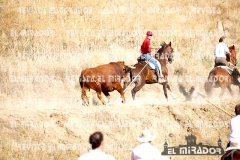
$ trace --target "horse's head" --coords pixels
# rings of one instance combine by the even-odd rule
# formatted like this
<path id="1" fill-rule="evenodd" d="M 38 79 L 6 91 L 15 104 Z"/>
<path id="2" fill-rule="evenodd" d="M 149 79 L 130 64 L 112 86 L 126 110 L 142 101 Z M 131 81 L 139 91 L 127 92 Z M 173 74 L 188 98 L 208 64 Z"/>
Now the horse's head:
<path id="1" fill-rule="evenodd" d="M 162 45 L 161 43 L 161 48 L 158 50 L 156 55 L 155 56 L 156 59 L 165 59 L 170 63 L 172 63 L 174 59 L 173 53 L 173 49 L 171 45 L 171 41 L 169 44 L 166 44 L 165 41 Z"/>
<path id="2" fill-rule="evenodd" d="M 229 50 L 231 54 L 230 56 L 227 56 L 227 61 L 231 63 L 235 66 L 236 66 L 237 62 L 236 51 L 235 50 L 235 46 L 233 46 L 235 45 L 231 46 L 230 45 Z"/>

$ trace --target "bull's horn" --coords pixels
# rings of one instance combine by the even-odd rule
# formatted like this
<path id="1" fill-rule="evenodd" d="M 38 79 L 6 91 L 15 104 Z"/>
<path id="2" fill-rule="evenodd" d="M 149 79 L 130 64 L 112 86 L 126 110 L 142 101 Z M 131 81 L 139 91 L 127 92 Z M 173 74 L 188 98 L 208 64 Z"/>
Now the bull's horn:
<path id="1" fill-rule="evenodd" d="M 128 65 L 126 65 L 128 68 L 135 69 L 136 67 Z"/>

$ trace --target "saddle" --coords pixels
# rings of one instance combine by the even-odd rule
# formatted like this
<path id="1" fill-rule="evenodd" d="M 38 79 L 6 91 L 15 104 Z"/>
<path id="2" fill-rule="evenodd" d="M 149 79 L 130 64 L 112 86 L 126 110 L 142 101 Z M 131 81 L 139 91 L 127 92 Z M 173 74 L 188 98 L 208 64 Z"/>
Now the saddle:
<path id="1" fill-rule="evenodd" d="M 215 67 L 220 68 L 221 68 L 227 71 L 229 75 L 233 75 L 232 74 L 235 67 L 233 64 L 229 63 L 230 64 L 228 68 L 228 66 L 220 65 Z"/>
<path id="2" fill-rule="evenodd" d="M 140 55 L 137 59 L 138 63 L 143 64 L 147 63 L 147 59 L 144 57 Z M 152 70 L 155 70 L 155 65 L 152 63 L 148 61 L 148 68 Z M 154 58 L 152 58 L 157 64 L 159 67 L 160 68 L 161 67 L 159 61 Z"/>

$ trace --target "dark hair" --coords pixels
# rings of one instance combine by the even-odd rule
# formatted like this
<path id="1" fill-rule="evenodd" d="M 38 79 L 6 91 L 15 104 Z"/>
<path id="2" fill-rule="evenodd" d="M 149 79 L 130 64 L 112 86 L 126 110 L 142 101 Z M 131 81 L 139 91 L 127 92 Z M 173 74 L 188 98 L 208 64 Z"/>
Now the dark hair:
<path id="1" fill-rule="evenodd" d="M 101 143 L 103 140 L 103 134 L 100 132 L 96 132 L 92 134 L 89 138 L 89 143 L 91 144 L 92 148 L 93 149 L 98 148 L 101 144 Z"/>
<path id="2" fill-rule="evenodd" d="M 235 111 L 236 115 L 240 115 L 240 104 L 238 104 L 237 106 L 236 104 Z"/>
<path id="3" fill-rule="evenodd" d="M 219 42 L 223 42 L 226 37 L 225 36 L 221 36 L 223 37 L 220 37 Z"/>

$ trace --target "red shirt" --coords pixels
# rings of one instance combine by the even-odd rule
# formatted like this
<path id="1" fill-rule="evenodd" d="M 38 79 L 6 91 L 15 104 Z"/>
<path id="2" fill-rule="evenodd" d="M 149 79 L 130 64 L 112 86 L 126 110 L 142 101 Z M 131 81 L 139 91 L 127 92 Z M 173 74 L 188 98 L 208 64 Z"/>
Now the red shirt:
<path id="1" fill-rule="evenodd" d="M 150 39 L 146 38 L 143 42 L 141 48 L 141 52 L 142 54 L 151 53 L 151 48 L 149 48 L 150 44 L 151 44 Z"/>

